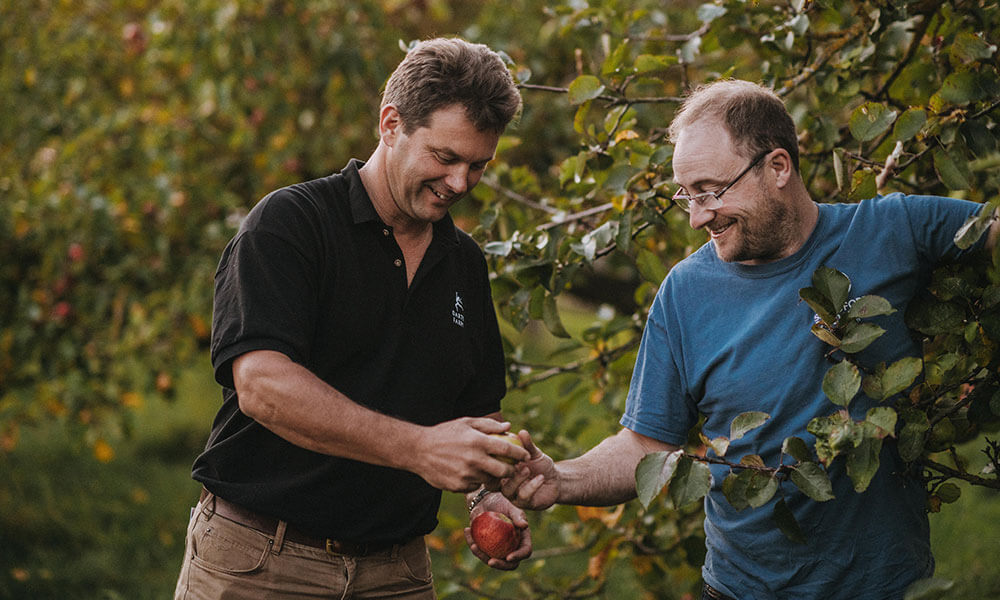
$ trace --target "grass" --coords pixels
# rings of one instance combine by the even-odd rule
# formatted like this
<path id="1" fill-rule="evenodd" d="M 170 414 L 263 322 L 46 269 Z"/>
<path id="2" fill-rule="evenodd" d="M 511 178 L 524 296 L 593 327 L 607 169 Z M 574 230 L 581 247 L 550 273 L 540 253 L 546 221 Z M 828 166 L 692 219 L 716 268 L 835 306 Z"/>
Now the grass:
<path id="1" fill-rule="evenodd" d="M 182 556 L 188 512 L 200 487 L 189 478 L 190 465 L 202 446 L 221 396 L 209 373 L 198 370 L 180 382 L 177 401 L 148 400 L 137 412 L 136 437 L 115 445 L 115 458 L 107 464 L 98 462 L 90 449 L 69 440 L 62 425 L 50 424 L 24 432 L 18 448 L 0 458 L 0 471 L 5 475 L 0 498 L 0 598 L 134 600 L 171 598 Z M 931 517 L 933 545 L 938 563 L 937 576 L 954 581 L 954 586 L 943 599 L 1000 599 L 1000 495 L 993 491 L 965 486 L 961 499 Z M 459 500 L 447 495 L 445 505 L 441 523 L 454 525 L 465 516 Z M 438 580 L 440 590 L 456 589 L 455 583 Z M 447 555 L 437 554 L 435 560 L 449 560 Z M 436 533 L 446 536 L 445 525 Z M 586 559 L 577 558 L 582 569 Z M 491 572 L 490 577 L 507 576 Z"/>

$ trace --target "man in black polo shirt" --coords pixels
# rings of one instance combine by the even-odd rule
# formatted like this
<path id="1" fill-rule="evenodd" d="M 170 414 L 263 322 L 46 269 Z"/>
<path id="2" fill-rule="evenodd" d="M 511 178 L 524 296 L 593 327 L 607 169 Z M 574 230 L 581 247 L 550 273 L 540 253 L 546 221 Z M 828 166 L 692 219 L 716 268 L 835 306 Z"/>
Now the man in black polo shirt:
<path id="1" fill-rule="evenodd" d="M 499 136 L 520 107 L 520 96 L 502 60 L 485 46 L 437 38 L 414 47 L 387 82 L 379 117 L 380 143 L 367 162 L 353 160 L 338 174 L 275 191 L 255 206 L 225 250 L 217 272 L 211 354 L 216 378 L 223 387 L 223 400 L 206 447 L 194 464 L 193 477 L 205 486 L 191 520 L 175 598 L 348 597 L 434 598 L 425 535 L 436 527 L 441 490 L 469 493 L 515 473 L 512 466 L 497 457 L 525 460 L 528 452 L 490 435 L 510 428 L 500 417 L 500 400 L 505 392 L 504 361 L 484 258 L 475 241 L 455 227 L 447 211 L 477 183 L 495 152 Z M 524 531 L 522 546 L 501 561 L 474 552 L 496 568 L 512 569 L 532 551 L 524 513 L 496 493 L 475 496 L 474 504 L 507 513 Z"/>

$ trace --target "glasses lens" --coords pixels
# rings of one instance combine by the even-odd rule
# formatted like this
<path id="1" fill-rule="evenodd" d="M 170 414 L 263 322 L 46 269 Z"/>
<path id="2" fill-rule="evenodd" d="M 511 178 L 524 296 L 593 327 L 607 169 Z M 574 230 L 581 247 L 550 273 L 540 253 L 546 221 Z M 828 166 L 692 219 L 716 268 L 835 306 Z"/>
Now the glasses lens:
<path id="1" fill-rule="evenodd" d="M 690 212 L 690 197 L 679 192 L 674 195 L 672 199 L 679 208 L 686 212 Z"/>

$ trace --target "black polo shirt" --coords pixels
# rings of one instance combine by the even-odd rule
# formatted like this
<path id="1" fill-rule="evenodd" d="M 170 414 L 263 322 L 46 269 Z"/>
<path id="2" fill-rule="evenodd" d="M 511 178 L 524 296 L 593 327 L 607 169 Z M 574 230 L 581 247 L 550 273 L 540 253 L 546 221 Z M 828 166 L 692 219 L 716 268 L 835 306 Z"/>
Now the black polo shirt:
<path id="1" fill-rule="evenodd" d="M 341 173 L 281 189 L 267 196 L 253 208 L 223 253 L 216 275 L 211 355 L 217 381 L 223 386 L 223 404 L 216 417 L 206 449 L 194 462 L 193 477 L 221 497 L 282 520 L 315 536 L 371 542 L 392 540 L 429 533 L 435 527 L 441 493 L 415 474 L 312 452 L 285 441 L 242 413 L 233 387 L 232 360 L 248 351 L 269 349 L 282 352 L 361 405 L 416 424 L 431 425 L 462 416 L 482 416 L 499 410 L 505 390 L 504 358 L 484 258 L 479 246 L 447 216 L 433 225 L 433 238 L 409 288 L 403 256 L 390 230 L 379 218 L 357 172 L 363 163 L 353 159 Z"/>

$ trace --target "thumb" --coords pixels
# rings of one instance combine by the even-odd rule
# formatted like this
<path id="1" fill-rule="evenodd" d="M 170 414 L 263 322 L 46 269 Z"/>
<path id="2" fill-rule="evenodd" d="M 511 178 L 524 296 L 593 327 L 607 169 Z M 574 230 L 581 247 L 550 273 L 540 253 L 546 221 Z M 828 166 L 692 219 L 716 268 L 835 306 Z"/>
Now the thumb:
<path id="1" fill-rule="evenodd" d="M 528 431 L 522 429 L 517 434 L 523 445 L 524 449 L 528 451 L 530 455 L 529 460 L 535 459 L 541 457 L 543 454 L 534 444 Z"/>

